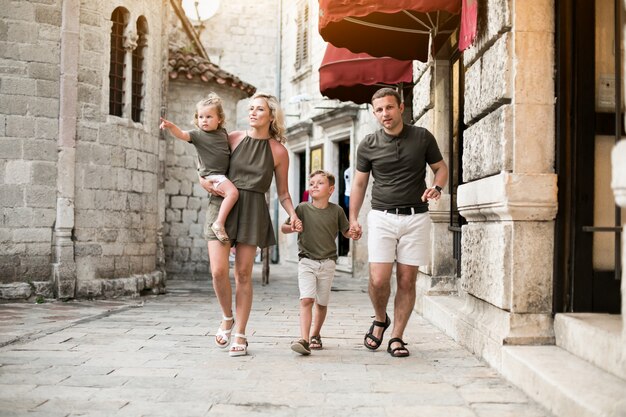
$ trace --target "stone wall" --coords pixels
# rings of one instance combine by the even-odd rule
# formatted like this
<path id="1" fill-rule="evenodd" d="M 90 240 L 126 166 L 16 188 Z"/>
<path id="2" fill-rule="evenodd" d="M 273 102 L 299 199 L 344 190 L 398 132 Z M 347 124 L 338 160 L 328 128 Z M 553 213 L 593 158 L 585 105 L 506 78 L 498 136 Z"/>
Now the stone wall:
<path id="1" fill-rule="evenodd" d="M 196 162 L 196 152 L 194 146 L 165 133 L 167 148 L 165 180 L 166 206 L 163 234 L 166 262 L 166 271 L 180 278 L 186 275 L 190 277 L 205 275 L 208 271 L 207 243 L 203 236 L 203 229 L 208 201 L 208 193 L 199 185 Z M 230 131 L 235 124 L 236 106 L 244 94 L 234 89 L 212 82 L 207 83 L 199 80 L 182 80 L 170 80 L 168 91 L 167 118 L 175 123 L 183 130 L 189 130 L 194 128 L 192 121 L 196 103 L 209 93 L 214 92 L 222 98 L 226 121 L 225 127 Z"/>
<path id="2" fill-rule="evenodd" d="M 215 15 L 204 22 L 205 27 L 201 32 L 200 38 L 212 61 L 226 71 L 235 74 L 244 81 L 255 86 L 258 92 L 265 92 L 276 95 L 276 91 L 278 75 L 277 70 L 277 47 L 279 28 L 278 2 L 274 0 L 240 1 L 227 2 L 222 0 Z M 248 124 L 247 119 L 247 98 L 238 104 L 237 111 L 237 121 L 232 126 L 237 129 L 245 129 Z"/>
<path id="3" fill-rule="evenodd" d="M 160 226 L 158 204 L 159 174 L 161 160 L 158 127 L 163 81 L 164 23 L 168 13 L 168 1 L 162 0 L 156 8 L 154 1 L 144 0 L 82 2 L 78 0 L 4 2 L 2 30 L 6 34 L 0 87 L 2 139 L 0 146 L 0 186 L 2 214 L 0 229 L 1 282 L 36 282 L 48 283 L 46 295 L 53 293 L 61 298 L 139 293 L 144 288 L 162 288 L 164 277 L 157 264 Z M 126 99 L 122 118 L 109 115 L 109 70 L 111 14 L 118 5 L 129 11 L 129 30 L 134 30 L 138 17 L 144 16 L 149 26 L 145 51 L 143 114 L 141 122 L 132 122 L 130 115 L 130 52 L 126 54 Z M 33 293 L 21 292 L 24 299 Z"/>
<path id="4" fill-rule="evenodd" d="M 2 20 L 0 24 L 0 37 L 3 41 L 0 77 L 0 207 L 0 283 L 43 281 L 51 279 L 50 260 L 53 227 L 56 215 L 57 143 L 60 86 L 59 82 L 61 11 L 61 0 L 45 2 L 2 1 Z"/>

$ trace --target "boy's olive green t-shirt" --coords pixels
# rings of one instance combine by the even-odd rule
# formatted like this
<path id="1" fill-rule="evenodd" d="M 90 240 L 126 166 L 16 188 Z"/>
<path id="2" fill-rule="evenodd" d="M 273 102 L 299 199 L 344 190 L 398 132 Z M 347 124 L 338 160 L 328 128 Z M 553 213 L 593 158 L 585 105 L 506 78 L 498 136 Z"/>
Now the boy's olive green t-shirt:
<path id="1" fill-rule="evenodd" d="M 331 203 L 324 209 L 317 208 L 311 203 L 305 202 L 298 205 L 295 209 L 296 213 L 303 224 L 303 231 L 298 234 L 298 238 L 299 258 L 304 257 L 315 260 L 330 259 L 337 260 L 337 248 L 335 242 L 338 232 L 346 232 L 350 226 L 347 218 L 342 208 L 335 204 Z M 289 224 L 289 218 L 286 223 Z"/>

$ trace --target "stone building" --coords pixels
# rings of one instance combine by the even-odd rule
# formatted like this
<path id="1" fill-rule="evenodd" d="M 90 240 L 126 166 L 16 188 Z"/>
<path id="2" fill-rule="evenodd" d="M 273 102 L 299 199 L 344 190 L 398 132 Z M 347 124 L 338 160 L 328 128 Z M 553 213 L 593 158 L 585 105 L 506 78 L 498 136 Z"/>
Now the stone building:
<path id="1" fill-rule="evenodd" d="M 166 248 L 174 263 L 184 251 L 190 252 L 199 245 L 181 230 L 180 219 L 197 218 L 202 194 L 191 186 L 195 169 L 192 154 L 160 133 L 158 126 L 162 112 L 182 124 L 190 120 L 195 102 L 212 89 L 224 97 L 228 111 L 234 111 L 238 101 L 254 92 L 254 87 L 211 63 L 178 1 L 92 1 L 59 0 L 46 2 L 24 1 L 3 1 L 2 42 L 0 173 L 0 206 L 2 210 L 0 229 L 0 297 L 6 299 L 41 297 L 109 297 L 124 294 L 137 294 L 144 290 L 161 291 L 165 284 Z M 163 240 L 178 242 L 164 248 Z"/>
<path id="2" fill-rule="evenodd" d="M 626 253 L 623 235 L 626 152 L 622 127 L 618 128 L 623 109 L 623 2 L 606 0 L 587 2 L 541 0 L 530 2 L 478 0 L 477 36 L 472 47 L 460 54 L 456 48 L 458 32 L 424 62 L 414 62 L 412 122 L 433 132 L 452 173 L 442 199 L 429 207 L 433 222 L 431 263 L 419 269 L 417 311 L 497 369 L 557 415 L 617 416 L 626 414 L 626 338 L 623 266 Z M 319 70 L 325 46 L 318 33 L 319 6 L 315 1 L 283 3 L 283 40 L 293 40 L 283 46 L 281 93 L 288 112 L 298 116 L 290 119 L 291 182 L 296 195 L 314 163 L 339 175 L 340 143 L 348 137 L 351 157 L 363 136 L 374 127 L 367 107 L 327 100 L 319 93 Z M 363 241 L 352 243 L 348 261 L 356 278 L 367 277 L 367 247 Z M 615 4 L 622 19 L 615 25 Z M 286 259 L 295 259 L 293 249 Z"/>

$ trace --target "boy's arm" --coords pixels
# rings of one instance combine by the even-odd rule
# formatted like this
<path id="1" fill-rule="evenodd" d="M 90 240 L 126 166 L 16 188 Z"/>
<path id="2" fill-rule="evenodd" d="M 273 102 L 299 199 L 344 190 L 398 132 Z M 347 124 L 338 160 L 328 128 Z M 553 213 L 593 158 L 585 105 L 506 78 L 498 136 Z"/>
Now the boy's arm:
<path id="1" fill-rule="evenodd" d="M 178 126 L 171 122 L 161 117 L 160 129 L 168 130 L 171 134 L 177 138 L 185 141 L 190 142 L 191 138 L 189 132 L 181 130 Z"/>

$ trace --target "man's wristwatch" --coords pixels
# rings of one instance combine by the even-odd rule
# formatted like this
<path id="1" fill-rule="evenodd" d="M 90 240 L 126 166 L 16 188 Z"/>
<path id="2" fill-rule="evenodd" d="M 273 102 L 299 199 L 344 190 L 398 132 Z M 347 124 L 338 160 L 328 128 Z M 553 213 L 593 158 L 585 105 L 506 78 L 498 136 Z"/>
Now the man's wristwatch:
<path id="1" fill-rule="evenodd" d="M 433 188 L 437 190 L 441 195 L 442 192 L 442 187 L 438 186 L 439 185 L 434 185 L 434 187 Z"/>

